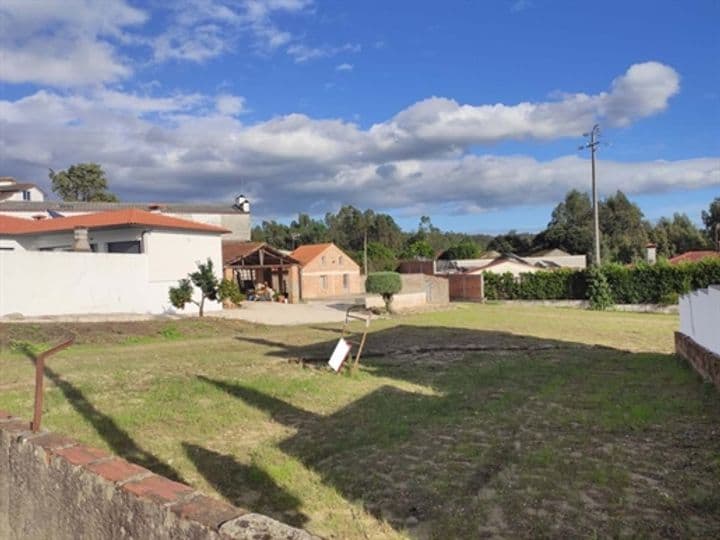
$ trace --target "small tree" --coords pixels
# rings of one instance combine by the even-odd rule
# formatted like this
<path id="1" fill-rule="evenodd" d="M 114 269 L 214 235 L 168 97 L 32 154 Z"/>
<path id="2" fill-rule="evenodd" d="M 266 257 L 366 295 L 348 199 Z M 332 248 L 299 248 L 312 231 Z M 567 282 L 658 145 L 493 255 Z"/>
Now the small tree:
<path id="1" fill-rule="evenodd" d="M 206 263 L 199 263 L 197 271 L 189 274 L 188 278 L 179 280 L 177 287 L 170 287 L 169 292 L 169 298 L 172 305 L 179 309 L 183 309 L 188 302 L 198 305 L 200 318 L 204 315 L 204 308 L 205 300 L 220 301 L 228 299 L 234 303 L 238 303 L 242 300 L 242 296 L 235 283 L 227 280 L 219 281 L 215 275 L 212 260 L 208 258 Z M 199 301 L 193 299 L 193 285 L 200 290 L 201 296 Z"/>
<path id="2" fill-rule="evenodd" d="M 591 310 L 608 310 L 613 304 L 612 293 L 607 278 L 601 269 L 593 266 L 588 272 L 587 295 Z"/>
<path id="3" fill-rule="evenodd" d="M 380 294 L 384 300 L 387 311 L 392 312 L 391 306 L 394 294 L 400 292 L 402 285 L 401 279 L 399 274 L 395 272 L 375 272 L 368 275 L 366 279 L 366 292 Z"/>

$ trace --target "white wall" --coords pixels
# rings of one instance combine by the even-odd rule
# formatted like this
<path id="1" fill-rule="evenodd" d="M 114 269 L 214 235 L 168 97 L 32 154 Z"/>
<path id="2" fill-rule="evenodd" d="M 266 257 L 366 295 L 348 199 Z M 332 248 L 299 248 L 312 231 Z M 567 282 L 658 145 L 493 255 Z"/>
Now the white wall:
<path id="1" fill-rule="evenodd" d="M 679 302 L 680 320 L 680 331 L 691 338 L 697 343 L 716 354 L 720 355 L 720 285 L 713 285 L 708 288 L 694 291 L 681 297 Z"/>
<path id="2" fill-rule="evenodd" d="M 168 301 L 168 289 L 197 268 L 196 261 L 204 261 L 209 257 L 214 261 L 217 278 L 222 277 L 220 236 L 177 232 L 146 232 L 146 254 L 130 254 L 21 251 L 0 251 L 0 317 L 15 312 L 26 316 L 127 313 L 158 314 L 179 312 Z M 217 311 L 223 308 L 218 302 L 206 302 L 205 311 Z M 190 303 L 181 313 L 197 314 L 197 307 Z"/>
<path id="3" fill-rule="evenodd" d="M 44 193 L 37 188 L 32 188 L 28 189 L 30 196 L 29 201 L 33 202 L 44 201 Z M 23 190 L 15 193 L 6 199 L 6 201 L 24 201 Z"/>

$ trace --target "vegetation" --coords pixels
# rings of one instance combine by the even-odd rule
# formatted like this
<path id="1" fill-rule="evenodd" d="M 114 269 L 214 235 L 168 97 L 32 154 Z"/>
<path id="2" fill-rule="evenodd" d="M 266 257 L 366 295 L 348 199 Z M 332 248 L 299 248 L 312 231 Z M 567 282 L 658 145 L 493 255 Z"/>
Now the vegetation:
<path id="1" fill-rule="evenodd" d="M 380 294 L 384 300 L 387 311 L 391 312 L 393 296 L 401 291 L 402 285 L 400 274 L 393 272 L 376 272 L 368 275 L 366 281 L 366 292 L 371 293 Z"/>
<path id="2" fill-rule="evenodd" d="M 82 324 L 5 324 L 0 332 L 0 409 L 27 418 L 32 412 L 34 365 L 21 353 L 28 348 L 43 348 L 73 331 L 79 344 L 53 357 L 48 365 L 43 426 L 115 453 L 215 497 L 307 529 L 318 536 L 343 539 L 525 537 L 648 537 L 717 538 L 720 534 L 720 466 L 717 427 L 720 416 L 720 395 L 672 355 L 677 316 L 490 305 L 461 305 L 452 310 L 374 321 L 367 342 L 367 353 L 355 375 L 331 373 L 322 366 L 335 343 L 337 326 L 269 327 L 215 319 Z M 322 359 L 318 368 L 289 363 L 288 359 Z"/>
<path id="3" fill-rule="evenodd" d="M 612 305 L 612 294 L 606 277 L 600 268 L 593 266 L 587 272 L 588 281 L 587 286 L 587 295 L 589 302 L 590 309 L 597 310 L 608 310 Z"/>
<path id="4" fill-rule="evenodd" d="M 587 194 L 573 189 L 554 209 L 547 227 L 537 234 L 521 233 L 513 230 L 497 236 L 466 234 L 442 231 L 434 225 L 429 216 L 422 216 L 415 231 L 403 232 L 391 216 L 369 210 L 363 212 L 352 206 L 344 206 L 336 214 L 328 213 L 323 220 L 317 220 L 304 213 L 288 226 L 274 221 L 265 221 L 251 231 L 253 240 L 267 242 L 282 249 L 292 249 L 298 245 L 332 241 L 358 261 L 362 261 L 365 236 L 368 242 L 368 266 L 370 271 L 395 270 L 398 259 L 417 259 L 432 258 L 439 254 L 444 259 L 477 258 L 483 250 L 529 255 L 540 250 L 558 248 L 572 254 L 591 254 L 593 250 L 593 223 L 591 201 Z M 639 207 L 620 191 L 599 202 L 602 262 L 632 263 L 644 259 L 647 242 L 656 242 L 658 257 L 667 258 L 689 250 L 710 248 L 716 224 L 720 222 L 720 197 L 701 215 L 706 227 L 702 232 L 686 214 L 675 213 L 672 218 L 662 218 L 654 225 L 645 219 Z"/>
<path id="5" fill-rule="evenodd" d="M 108 184 L 105 173 L 100 165 L 95 163 L 81 163 L 70 166 L 66 171 L 56 172 L 50 168 L 49 174 L 52 184 L 52 190 L 65 201 L 100 202 L 117 202 L 117 196 L 108 191 Z"/>
<path id="6" fill-rule="evenodd" d="M 206 263 L 199 263 L 197 271 L 189 274 L 187 279 L 180 280 L 177 287 L 170 287 L 169 292 L 169 298 L 172 305 L 179 309 L 184 309 L 187 303 L 192 303 L 198 306 L 200 318 L 204 315 L 204 307 L 206 299 L 213 301 L 221 301 L 228 300 L 238 305 L 244 298 L 235 282 L 227 280 L 220 281 L 215 275 L 212 259 L 208 258 Z M 194 290 L 193 285 L 200 291 L 200 300 L 193 299 Z"/>
<path id="7" fill-rule="evenodd" d="M 713 283 L 720 283 L 720 259 L 707 259 L 696 262 L 672 265 L 663 260 L 652 266 L 642 262 L 630 267 L 618 264 L 605 264 L 596 272 L 602 275 L 609 289 L 611 304 L 658 303 L 676 303 L 678 296 L 699 288 L 704 288 Z M 523 274 L 517 280 L 511 273 L 501 274 L 485 273 L 485 294 L 488 299 L 523 299 L 527 300 L 564 299 L 581 299 L 592 298 L 588 286 L 599 278 L 593 269 L 583 270 L 560 269 L 553 271 L 545 271 Z"/>

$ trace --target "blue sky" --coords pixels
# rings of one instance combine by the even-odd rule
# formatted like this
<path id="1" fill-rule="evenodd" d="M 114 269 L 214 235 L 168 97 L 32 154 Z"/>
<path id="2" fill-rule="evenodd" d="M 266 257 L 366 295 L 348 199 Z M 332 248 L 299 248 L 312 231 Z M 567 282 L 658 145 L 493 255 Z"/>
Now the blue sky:
<path id="1" fill-rule="evenodd" d="M 441 227 L 470 232 L 543 229 L 554 204 L 571 188 L 589 189 L 588 155 L 577 151 L 583 132 L 599 121 L 607 144 L 599 150 L 598 179 L 603 195 L 623 188 L 652 220 L 679 210 L 695 220 L 720 191 L 720 46 L 716 25 L 720 18 L 720 1 L 635 1 L 591 3 L 540 0 L 332 2 L 317 0 L 191 0 L 175 2 L 118 0 L 5 0 L 0 6 L 3 33 L 0 39 L 0 129 L 2 173 L 47 186 L 47 168 L 62 169 L 77 161 L 99 161 L 107 170 L 112 189 L 126 200 L 222 201 L 243 190 L 251 198 L 256 218 L 288 220 L 303 210 L 319 217 L 345 203 L 390 212 L 406 228 L 413 228 L 424 213 Z"/>

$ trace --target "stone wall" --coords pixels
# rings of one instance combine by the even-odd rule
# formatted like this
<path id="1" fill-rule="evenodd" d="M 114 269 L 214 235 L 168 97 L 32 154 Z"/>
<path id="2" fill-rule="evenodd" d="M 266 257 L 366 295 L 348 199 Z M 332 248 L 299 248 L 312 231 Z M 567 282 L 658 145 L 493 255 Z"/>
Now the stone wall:
<path id="1" fill-rule="evenodd" d="M 687 361 L 704 379 L 709 380 L 720 390 L 720 355 L 715 354 L 694 341 L 692 338 L 680 332 L 675 332 L 675 345 L 676 353 Z"/>
<path id="2" fill-rule="evenodd" d="M 75 540 L 80 538 L 115 539 L 158 539 L 201 540 L 264 539 L 309 540 L 314 538 L 306 532 L 289 526 L 262 515 L 252 513 L 206 496 L 185 485 L 170 480 L 101 450 L 83 445 L 67 437 L 47 432 L 31 433 L 27 422 L 0 411 L 0 539 Z"/>

